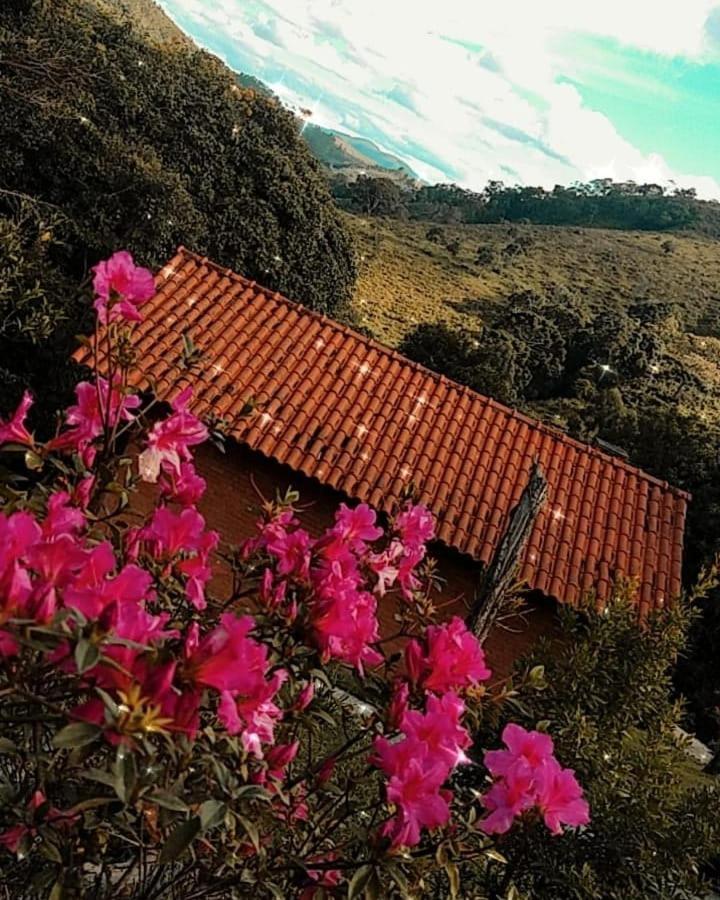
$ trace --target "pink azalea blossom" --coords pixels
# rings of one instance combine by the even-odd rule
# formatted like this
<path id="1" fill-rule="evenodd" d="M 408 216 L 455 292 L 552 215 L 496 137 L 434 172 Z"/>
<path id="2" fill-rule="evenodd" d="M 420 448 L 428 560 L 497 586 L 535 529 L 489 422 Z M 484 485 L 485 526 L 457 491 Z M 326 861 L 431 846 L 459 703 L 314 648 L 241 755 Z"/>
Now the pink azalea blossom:
<path id="1" fill-rule="evenodd" d="M 98 375 L 96 385 L 86 382 L 79 383 L 75 390 L 77 403 L 67 409 L 66 422 L 68 428 L 47 444 L 48 448 L 60 450 L 68 449 L 79 452 L 85 466 L 92 466 L 97 449 L 92 444 L 104 431 L 106 427 L 113 427 L 116 423 L 133 421 L 134 412 L 141 404 L 139 396 L 125 394 L 117 384 L 110 388 L 110 383 Z"/>
<path id="2" fill-rule="evenodd" d="M 383 533 L 383 529 L 376 525 L 376 512 L 366 504 L 362 503 L 351 509 L 342 502 L 335 516 L 335 524 L 331 530 L 331 534 L 344 542 L 354 551 L 362 551 L 367 542 L 372 542 L 380 538 Z"/>
<path id="3" fill-rule="evenodd" d="M 397 806 L 397 814 L 384 825 L 383 833 L 390 838 L 393 847 L 402 846 L 414 846 L 419 842 L 422 829 L 433 829 L 448 823 L 450 816 L 449 801 L 452 795 L 449 791 L 441 790 L 442 783 L 446 780 L 447 774 L 445 767 L 440 763 L 428 766 L 418 759 L 412 759 L 389 779 L 387 787 L 387 800 Z"/>
<path id="4" fill-rule="evenodd" d="M 562 825 L 579 826 L 587 824 L 590 820 L 588 803 L 583 797 L 583 792 L 571 769 L 563 769 L 554 757 L 542 761 L 535 772 L 536 804 L 548 829 L 556 836 L 562 833 Z"/>
<path id="5" fill-rule="evenodd" d="M 440 698 L 432 695 L 427 696 L 425 713 L 415 710 L 407 710 L 401 719 L 400 728 L 409 740 L 413 740 L 425 745 L 427 753 L 436 761 L 442 761 L 448 766 L 448 772 L 457 765 L 469 762 L 468 758 L 464 752 L 472 743 L 469 733 L 461 724 L 461 719 L 465 709 L 464 703 L 457 695 L 450 691 Z"/>
<path id="6" fill-rule="evenodd" d="M 301 529 L 289 532 L 277 527 L 266 540 L 265 545 L 268 552 L 277 559 L 277 573 L 305 580 L 309 578 L 311 551 L 314 543 L 308 533 Z"/>
<path id="7" fill-rule="evenodd" d="M 274 740 L 274 729 L 276 722 L 282 718 L 282 710 L 272 701 L 286 678 L 288 673 L 278 670 L 269 680 L 265 681 L 249 695 L 233 690 L 222 691 L 218 711 L 218 716 L 229 734 L 240 734 L 242 743 L 246 752 L 252 754 L 259 759 L 263 758 L 263 744 L 271 744 Z"/>
<path id="8" fill-rule="evenodd" d="M 33 437 L 25 426 L 25 422 L 28 412 L 34 401 L 30 392 L 26 390 L 23 394 L 22 398 L 15 412 L 7 422 L 0 419 L 0 446 L 7 443 L 16 443 L 32 447 L 34 443 Z"/>
<path id="9" fill-rule="evenodd" d="M 393 688 L 393 692 L 391 701 L 388 707 L 387 718 L 387 724 L 390 729 L 399 729 L 404 718 L 408 710 L 409 698 L 409 685 L 405 682 L 396 682 Z"/>
<path id="10" fill-rule="evenodd" d="M 102 261 L 93 267 L 94 276 L 93 285 L 96 296 L 94 307 L 102 324 L 118 320 L 141 321 L 142 317 L 138 308 L 141 304 L 154 296 L 155 292 L 154 280 L 151 271 L 135 265 L 132 255 L 126 251 L 118 251 L 106 260 Z"/>
<path id="11" fill-rule="evenodd" d="M 435 529 L 435 523 L 433 515 L 425 506 L 408 504 L 405 509 L 394 519 L 394 527 L 402 542 L 407 548 L 413 549 L 424 548 L 424 545 L 434 537 Z"/>
<path id="12" fill-rule="evenodd" d="M 372 594 L 358 589 L 354 580 L 335 577 L 328 573 L 318 585 L 318 597 L 311 610 L 311 622 L 316 642 L 324 659 L 334 658 L 350 663 L 361 671 L 364 665 L 379 665 L 384 657 L 371 646 L 379 640 L 379 624 L 377 618 L 377 602 Z"/>
<path id="13" fill-rule="evenodd" d="M 505 727 L 502 737 L 507 749 L 487 752 L 484 758 L 487 769 L 498 778 L 481 801 L 491 814 L 479 823 L 479 827 L 488 833 L 503 833 L 510 828 L 515 817 L 530 809 L 537 809 L 553 834 L 561 834 L 562 825 L 578 826 L 589 823 L 589 806 L 572 770 L 562 768 L 553 755 L 553 743 L 550 737 L 537 731 L 528 731 L 512 722 Z"/>
<path id="14" fill-rule="evenodd" d="M 449 801 L 452 795 L 441 788 L 455 766 L 468 760 L 463 751 L 472 743 L 469 734 L 459 721 L 465 708 L 462 702 L 455 694 L 449 693 L 440 699 L 431 695 L 427 699 L 426 711 L 405 710 L 400 725 L 403 736 L 399 741 L 381 737 L 374 740 L 375 762 L 388 777 L 387 799 L 397 807 L 397 813 L 384 826 L 383 833 L 390 838 L 393 846 L 412 846 L 419 842 L 422 828 L 435 828 L 449 821 Z"/>
<path id="15" fill-rule="evenodd" d="M 427 654 L 424 661 L 427 672 L 422 681 L 423 688 L 440 694 L 452 689 L 468 687 L 491 677 L 491 671 L 486 667 L 484 654 L 480 643 L 459 617 L 454 617 L 448 624 L 428 626 L 426 634 Z"/>
<path id="16" fill-rule="evenodd" d="M 315 687 L 312 681 L 309 681 L 300 691 L 297 696 L 293 706 L 294 711 L 301 712 L 305 710 L 310 704 L 314 698 L 315 692 Z"/>
<path id="17" fill-rule="evenodd" d="M 502 739 L 508 749 L 486 752 L 484 756 L 484 763 L 487 769 L 495 776 L 504 776 L 519 764 L 529 766 L 532 771 L 552 756 L 554 748 L 552 739 L 549 735 L 536 731 L 528 731 L 521 726 L 510 722 L 503 730 Z"/>
<path id="18" fill-rule="evenodd" d="M 171 468 L 161 472 L 159 481 L 161 496 L 165 499 L 185 507 L 191 507 L 196 505 L 204 494 L 207 486 L 205 479 L 198 475 L 192 462 L 181 462 L 178 470 Z"/>
<path id="19" fill-rule="evenodd" d="M 516 817 L 530 808 L 534 805 L 533 772 L 526 766 L 517 769 L 506 779 L 498 780 L 482 798 L 482 802 L 489 813 L 479 824 L 480 829 L 488 834 L 501 834 L 507 832 L 511 827 Z"/>
<path id="20" fill-rule="evenodd" d="M 172 412 L 168 418 L 155 424 L 149 434 L 146 449 L 140 454 L 138 462 L 140 474 L 143 480 L 153 483 L 157 481 L 161 470 L 174 472 L 180 475 L 182 462 L 191 462 L 192 458 L 189 447 L 205 442 L 208 436 L 208 431 L 205 425 L 189 411 L 189 404 L 193 389 L 189 386 L 177 396 L 171 404 Z"/>

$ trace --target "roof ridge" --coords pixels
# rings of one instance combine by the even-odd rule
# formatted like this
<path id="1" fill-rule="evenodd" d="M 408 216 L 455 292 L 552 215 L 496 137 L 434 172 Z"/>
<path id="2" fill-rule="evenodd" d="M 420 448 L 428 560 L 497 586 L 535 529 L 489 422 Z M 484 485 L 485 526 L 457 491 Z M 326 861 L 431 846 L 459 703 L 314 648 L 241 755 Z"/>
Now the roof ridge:
<path id="1" fill-rule="evenodd" d="M 478 398 L 487 401 L 489 405 L 541 432 L 550 435 L 553 439 L 588 455 L 597 457 L 616 468 L 633 474 L 685 500 L 691 500 L 691 494 L 663 480 L 624 460 L 603 451 L 598 447 L 579 441 L 558 428 L 506 405 L 487 395 L 482 394 L 445 376 L 403 355 L 394 349 L 353 329 L 349 326 L 306 306 L 239 274 L 230 268 L 222 266 L 208 258 L 180 245 L 174 255 L 187 257 L 218 272 L 229 279 L 239 281 L 245 286 L 255 289 L 267 298 L 278 301 L 324 324 L 328 324 L 344 334 L 416 371 L 421 372 L 471 398 Z"/>

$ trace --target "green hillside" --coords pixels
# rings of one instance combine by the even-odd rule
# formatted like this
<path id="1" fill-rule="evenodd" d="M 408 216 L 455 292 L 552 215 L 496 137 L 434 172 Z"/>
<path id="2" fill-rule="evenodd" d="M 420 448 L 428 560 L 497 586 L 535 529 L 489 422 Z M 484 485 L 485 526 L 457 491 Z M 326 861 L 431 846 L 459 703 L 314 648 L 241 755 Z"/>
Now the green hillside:
<path id="1" fill-rule="evenodd" d="M 610 230 L 531 226 L 477 225 L 441 226 L 442 238 L 439 244 L 427 239 L 428 223 L 347 216 L 347 223 L 357 246 L 359 275 L 352 305 L 359 322 L 384 342 L 396 347 L 417 324 L 439 322 L 462 329 L 476 329 L 483 320 L 491 322 L 502 310 L 506 299 L 517 292 L 530 290 L 540 294 L 561 289 L 582 299 L 590 311 L 625 310 L 638 301 L 669 302 L 677 311 L 678 328 L 668 347 L 705 383 L 708 407 L 720 413 L 720 339 L 720 275 L 720 243 L 705 237 Z M 528 246 L 516 256 L 507 256 L 506 249 L 519 241 Z M 481 246 L 494 260 L 483 265 L 475 261 Z M 454 240 L 460 244 L 455 256 L 447 248 Z"/>

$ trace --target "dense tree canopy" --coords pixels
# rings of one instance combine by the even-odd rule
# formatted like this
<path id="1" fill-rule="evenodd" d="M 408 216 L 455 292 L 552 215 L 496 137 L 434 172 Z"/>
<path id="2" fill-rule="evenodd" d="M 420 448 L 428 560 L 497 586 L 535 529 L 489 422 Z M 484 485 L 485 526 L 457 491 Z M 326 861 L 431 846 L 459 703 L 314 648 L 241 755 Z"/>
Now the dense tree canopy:
<path id="1" fill-rule="evenodd" d="M 296 119 L 272 99 L 239 85 L 224 66 L 204 51 L 151 44 L 126 21 L 103 12 L 89 0 L 9 0 L 0 7 L 0 142 L 0 215 L 15 216 L 9 202 L 23 196 L 43 213 L 61 216 L 64 243 L 73 249 L 55 255 L 61 274 L 79 283 L 92 263 L 118 246 L 128 247 L 142 264 L 160 266 L 181 243 L 318 309 L 329 311 L 348 298 L 355 279 L 351 244 L 317 166 L 299 137 Z M 2 265 L 7 268 L 13 257 L 5 244 Z M 1 344 L 0 357 L 6 358 L 8 344 Z M 41 345 L 48 337 L 38 332 L 35 339 Z"/>
<path id="2" fill-rule="evenodd" d="M 616 183 L 609 179 L 598 179 L 586 184 L 558 185 L 549 191 L 539 187 L 515 185 L 511 186 L 491 180 L 482 192 L 477 192 L 452 184 L 418 185 L 408 182 L 401 185 L 382 178 L 359 178 L 354 181 L 335 179 L 333 192 L 340 204 L 350 210 L 362 213 L 395 216 L 433 222 L 474 224 L 508 222 L 530 222 L 538 224 L 664 231 L 694 228 L 716 236 L 720 235 L 720 203 L 698 201 L 693 190 L 674 189 L 670 191 L 659 185 L 630 182 Z M 380 203 L 377 198 L 392 194 L 393 203 Z M 669 241 L 665 252 L 673 252 Z"/>

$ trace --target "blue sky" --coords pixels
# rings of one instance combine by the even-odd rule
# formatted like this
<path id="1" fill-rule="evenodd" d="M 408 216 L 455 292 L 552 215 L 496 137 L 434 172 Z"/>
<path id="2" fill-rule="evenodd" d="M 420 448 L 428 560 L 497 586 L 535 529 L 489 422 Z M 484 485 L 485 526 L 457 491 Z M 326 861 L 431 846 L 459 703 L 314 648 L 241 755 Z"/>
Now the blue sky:
<path id="1" fill-rule="evenodd" d="M 508 0 L 492 5 L 478 0 L 161 0 L 161 5 L 186 32 L 233 67 L 265 80 L 290 107 L 312 109 L 312 122 L 368 138 L 397 155 L 428 181 L 453 181 L 479 189 L 490 179 L 545 186 L 602 177 L 695 186 L 701 196 L 720 198 L 720 0 L 544 0 Z"/>

